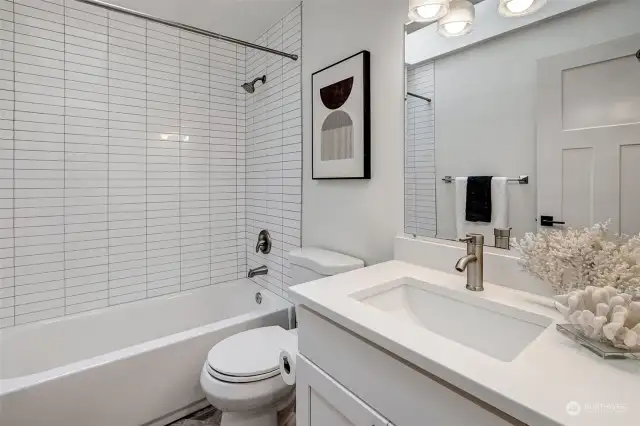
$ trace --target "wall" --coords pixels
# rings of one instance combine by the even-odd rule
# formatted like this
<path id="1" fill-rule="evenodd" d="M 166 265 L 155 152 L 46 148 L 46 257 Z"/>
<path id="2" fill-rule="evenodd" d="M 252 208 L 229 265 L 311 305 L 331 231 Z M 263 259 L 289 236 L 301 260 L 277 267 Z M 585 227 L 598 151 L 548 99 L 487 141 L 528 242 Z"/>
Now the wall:
<path id="1" fill-rule="evenodd" d="M 238 47 L 67 0 L 0 0 L 0 327 L 22 324 L 231 280 L 245 276 L 243 143 L 243 94 L 238 87 L 243 81 L 244 51 Z"/>
<path id="2" fill-rule="evenodd" d="M 403 229 L 403 194 L 404 74 L 403 59 L 404 33 L 403 27 L 407 14 L 407 2 L 382 0 L 305 0 L 303 8 L 303 121 L 304 127 L 303 246 L 317 246 L 342 252 L 364 259 L 368 264 L 393 259 L 393 237 Z M 311 74 L 364 49 L 371 51 L 372 180 L 356 181 L 343 180 L 331 181 L 313 181 L 311 171 Z"/>
<path id="3" fill-rule="evenodd" d="M 530 175 L 530 185 L 510 185 L 510 215 L 514 236 L 536 230 L 536 142 L 535 121 L 536 63 L 537 59 L 599 43 L 635 33 L 639 30 L 640 14 L 640 3 L 635 0 L 601 1 L 579 10 L 436 60 L 435 71 L 437 76 L 435 89 L 436 115 L 436 154 L 438 175 L 486 175 L 507 176 Z M 453 186 L 437 181 L 438 237 L 449 238 L 455 237 Z"/>
<path id="4" fill-rule="evenodd" d="M 407 92 L 429 98 L 431 103 L 422 99 L 407 95 L 406 108 L 405 157 L 405 200 L 404 233 L 429 237 L 435 237 L 437 229 L 436 210 L 436 182 L 435 145 L 434 112 L 435 108 L 434 93 L 434 63 L 430 62 L 418 67 L 407 69 Z"/>
<path id="5" fill-rule="evenodd" d="M 255 93 L 246 95 L 246 211 L 247 215 L 246 238 L 247 260 L 249 269 L 264 265 L 270 269 L 268 275 L 254 277 L 254 281 L 277 294 L 287 297 L 287 289 L 291 282 L 288 252 L 300 246 L 301 236 L 302 125 L 301 120 L 301 58 L 297 61 L 248 48 L 246 59 L 246 81 L 267 75 L 267 84 L 257 83 Z M 302 6 L 297 6 L 257 39 L 255 43 L 298 55 L 302 54 L 301 12 Z M 267 255 L 255 252 L 259 232 L 264 229 L 269 231 L 273 241 L 271 252 Z"/>

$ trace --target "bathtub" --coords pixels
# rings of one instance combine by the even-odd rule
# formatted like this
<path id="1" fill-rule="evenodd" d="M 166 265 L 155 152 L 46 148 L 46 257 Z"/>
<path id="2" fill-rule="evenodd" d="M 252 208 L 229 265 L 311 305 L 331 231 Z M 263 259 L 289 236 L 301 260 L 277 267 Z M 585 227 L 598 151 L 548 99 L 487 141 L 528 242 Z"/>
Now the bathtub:
<path id="1" fill-rule="evenodd" d="M 247 280 L 238 280 L 183 293 L 155 298 L 25 326 L 0 331 L 0 426 L 117 426 L 164 425 L 203 406 L 206 402 L 200 389 L 199 376 L 206 355 L 213 345 L 230 335 L 253 328 L 272 325 L 287 327 L 289 303 Z M 262 304 L 257 304 L 255 294 L 262 293 Z"/>

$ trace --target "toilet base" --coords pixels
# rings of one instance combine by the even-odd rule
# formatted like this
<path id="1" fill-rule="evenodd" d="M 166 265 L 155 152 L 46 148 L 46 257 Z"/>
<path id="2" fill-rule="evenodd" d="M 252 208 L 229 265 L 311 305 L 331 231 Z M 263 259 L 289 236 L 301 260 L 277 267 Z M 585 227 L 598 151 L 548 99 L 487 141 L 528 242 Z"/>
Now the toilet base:
<path id="1" fill-rule="evenodd" d="M 275 409 L 259 413 L 229 412 L 223 412 L 220 426 L 278 426 L 277 412 Z"/>

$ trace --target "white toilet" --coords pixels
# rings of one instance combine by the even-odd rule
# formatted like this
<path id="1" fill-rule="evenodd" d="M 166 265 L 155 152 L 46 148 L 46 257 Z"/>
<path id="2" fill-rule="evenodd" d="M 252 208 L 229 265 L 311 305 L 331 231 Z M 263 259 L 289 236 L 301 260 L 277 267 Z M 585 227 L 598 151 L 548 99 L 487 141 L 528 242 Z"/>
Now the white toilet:
<path id="1" fill-rule="evenodd" d="M 221 426 L 277 426 L 277 412 L 291 403 L 295 393 L 295 388 L 284 383 L 279 372 L 279 354 L 282 348 L 297 348 L 297 336 L 294 331 L 288 331 L 278 326 L 255 329 L 239 333 L 224 340 L 214 346 L 209 353 L 201 373 L 200 383 L 208 401 L 223 413 Z M 316 248 L 304 248 L 292 251 L 289 255 L 293 285 L 314 280 L 364 267 L 363 261 L 346 255 Z"/>

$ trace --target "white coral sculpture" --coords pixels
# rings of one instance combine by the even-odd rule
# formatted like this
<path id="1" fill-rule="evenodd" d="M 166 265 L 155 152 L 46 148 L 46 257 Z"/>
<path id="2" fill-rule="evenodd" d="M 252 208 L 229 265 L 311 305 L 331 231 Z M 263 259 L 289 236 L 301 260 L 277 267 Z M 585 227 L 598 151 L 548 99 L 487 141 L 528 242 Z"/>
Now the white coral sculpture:
<path id="1" fill-rule="evenodd" d="M 631 294 L 619 293 L 614 287 L 608 286 L 601 288 L 589 286 L 582 290 L 576 290 L 564 295 L 556 296 L 556 307 L 572 325 L 576 327 L 585 337 L 596 340 L 609 342 L 616 347 L 629 350 L 640 350 L 640 302 L 632 300 Z"/>
<path id="2" fill-rule="evenodd" d="M 575 290 L 585 289 L 589 286 L 600 287 L 609 286 L 614 288 L 620 293 L 630 294 L 634 299 L 640 299 L 640 234 L 630 238 L 626 236 L 613 233 L 608 229 L 610 221 L 595 225 L 591 228 L 543 231 L 536 234 L 529 233 L 520 241 L 512 240 L 514 248 L 520 252 L 521 258 L 520 262 L 524 269 L 552 285 L 556 294 L 565 294 Z"/>

